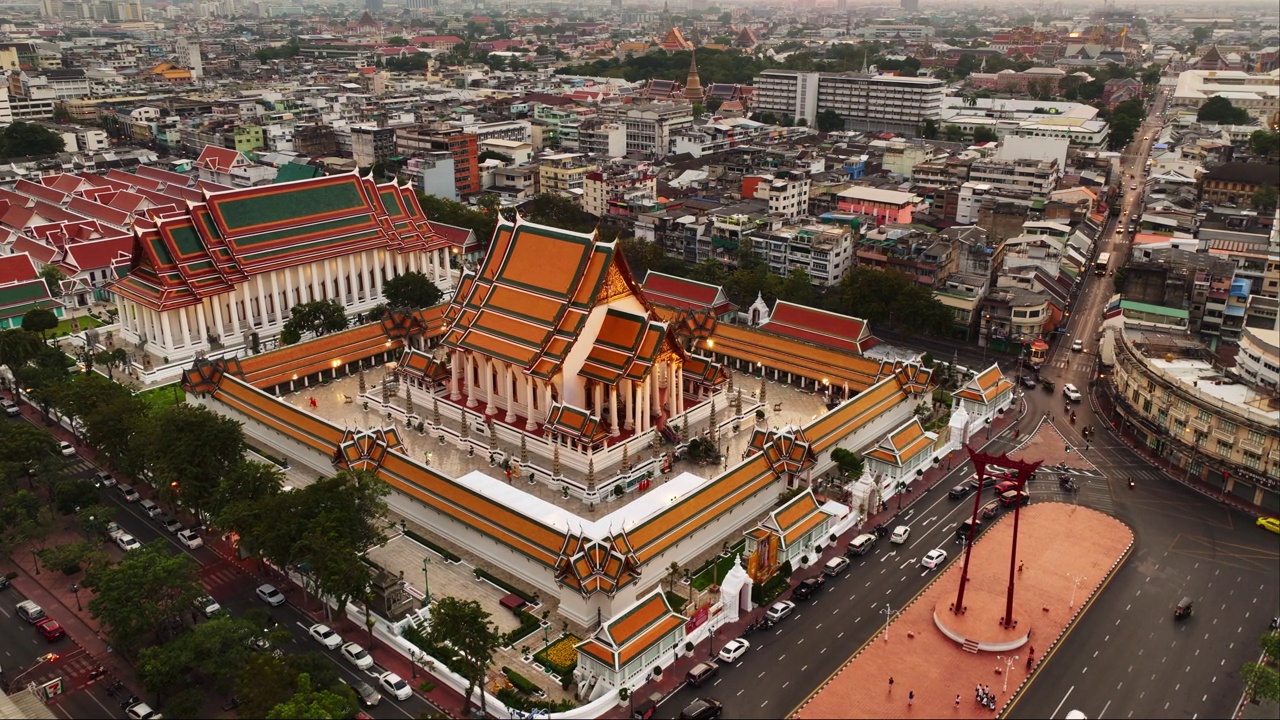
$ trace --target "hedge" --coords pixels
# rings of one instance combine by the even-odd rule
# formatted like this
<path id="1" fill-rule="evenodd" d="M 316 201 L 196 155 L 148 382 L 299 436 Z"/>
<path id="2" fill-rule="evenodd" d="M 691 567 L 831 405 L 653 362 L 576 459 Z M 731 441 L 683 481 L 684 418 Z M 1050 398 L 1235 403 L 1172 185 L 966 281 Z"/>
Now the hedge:
<path id="1" fill-rule="evenodd" d="M 458 675 L 465 677 L 465 673 L 455 666 L 458 659 L 458 653 L 450 647 L 435 645 L 428 641 L 424 633 L 416 627 L 407 624 L 402 631 L 402 636 L 420 650 L 433 658 Z"/>
<path id="2" fill-rule="evenodd" d="M 533 695 L 544 692 L 537 684 L 515 671 L 505 666 L 500 669 L 515 688 L 523 693 Z"/>
<path id="3" fill-rule="evenodd" d="M 447 562 L 458 563 L 462 561 L 461 557 L 411 530 L 405 529 L 404 534 L 419 543 L 429 548 L 444 558 Z"/>
<path id="4" fill-rule="evenodd" d="M 537 604 L 538 600 L 532 595 L 500 579 L 482 568 L 476 567 L 475 572 L 478 576 L 483 578 L 512 594 L 516 595 L 530 604 Z"/>
<path id="5" fill-rule="evenodd" d="M 531 712 L 537 710 L 542 710 L 550 712 L 566 712 L 576 707 L 572 702 L 567 700 L 557 701 L 536 700 L 514 690 L 503 687 L 495 694 L 496 698 L 509 708 L 523 712 Z"/>
<path id="6" fill-rule="evenodd" d="M 579 639 L 569 633 L 551 643 L 545 648 L 534 655 L 534 660 L 549 671 L 561 677 L 562 681 L 567 678 L 571 679 L 573 673 L 577 666 L 576 653 L 574 662 L 568 665 L 563 665 L 552 660 L 548 654 L 563 641 L 575 646 Z"/>
<path id="7" fill-rule="evenodd" d="M 537 617 L 526 611 L 521 610 L 518 615 L 520 620 L 520 625 L 515 629 L 505 634 L 502 641 L 504 646 L 513 647 L 521 640 L 537 631 L 541 627 L 541 622 Z"/>

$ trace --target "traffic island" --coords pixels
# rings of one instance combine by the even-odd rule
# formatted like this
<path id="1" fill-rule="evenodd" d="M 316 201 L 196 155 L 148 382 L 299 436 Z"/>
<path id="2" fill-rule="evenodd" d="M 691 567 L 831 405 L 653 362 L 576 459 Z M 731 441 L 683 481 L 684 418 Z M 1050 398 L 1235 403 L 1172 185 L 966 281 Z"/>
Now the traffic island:
<path id="1" fill-rule="evenodd" d="M 1131 553 L 1133 532 L 1117 519 L 1088 508 L 1060 503 L 1036 503 L 1021 509 L 1017 566 L 1011 559 L 1013 522 L 1009 512 L 981 535 L 974 546 L 963 614 L 953 614 L 963 558 L 955 559 L 957 546 L 944 547 L 955 561 L 933 581 L 792 713 L 795 718 L 886 718 L 993 717 L 993 711 L 977 703 L 974 689 L 985 685 L 996 698 L 996 713 L 1002 712 L 1023 689 L 1046 654 L 1050 654 Z M 1015 587 L 1014 626 L 1005 627 L 1006 593 L 1012 571 Z"/>

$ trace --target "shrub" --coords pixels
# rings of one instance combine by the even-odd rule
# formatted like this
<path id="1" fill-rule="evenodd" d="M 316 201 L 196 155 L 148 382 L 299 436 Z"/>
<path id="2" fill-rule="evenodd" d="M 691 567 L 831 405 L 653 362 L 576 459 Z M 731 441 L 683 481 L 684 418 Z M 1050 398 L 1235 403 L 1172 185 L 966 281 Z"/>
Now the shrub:
<path id="1" fill-rule="evenodd" d="M 575 705 L 569 701 L 551 701 L 534 699 L 509 688 L 503 687 L 494 696 L 509 708 L 523 712 L 531 712 L 537 710 L 552 712 L 565 712 L 574 709 Z"/>
<path id="2" fill-rule="evenodd" d="M 518 596 L 530 604 L 536 604 L 537 600 L 533 595 L 522 590 L 509 583 L 502 580 L 481 568 L 476 568 L 475 572 L 477 576 L 485 579 L 510 593 Z"/>
<path id="3" fill-rule="evenodd" d="M 435 645 L 429 642 L 421 630 L 411 625 L 406 625 L 402 634 L 405 639 L 458 675 L 465 675 L 464 671 L 458 666 L 458 653 L 450 647 Z"/>
<path id="4" fill-rule="evenodd" d="M 523 693 L 531 695 L 536 695 L 543 692 L 540 686 L 513 670 L 504 666 L 501 669 L 513 686 L 518 690 Z"/>
<path id="5" fill-rule="evenodd" d="M 462 558 L 413 531 L 406 529 L 404 534 L 419 543 L 429 548 L 444 558 L 447 562 L 456 563 L 460 563 Z"/>
<path id="6" fill-rule="evenodd" d="M 550 671 L 564 677 L 571 677 L 573 672 L 577 665 L 577 653 L 576 644 L 581 640 L 572 634 L 566 634 L 543 650 L 535 654 L 534 660 Z"/>
<path id="7" fill-rule="evenodd" d="M 538 618 L 530 613 L 522 610 L 518 614 L 520 621 L 520 625 L 515 629 L 507 633 L 503 637 L 503 643 L 505 646 L 514 647 L 516 643 L 532 634 L 538 630 L 540 626 L 540 622 Z"/>
<path id="8" fill-rule="evenodd" d="M 419 685 L 419 689 L 425 694 L 434 691 L 435 687 L 434 683 L 430 681 L 424 681 Z"/>

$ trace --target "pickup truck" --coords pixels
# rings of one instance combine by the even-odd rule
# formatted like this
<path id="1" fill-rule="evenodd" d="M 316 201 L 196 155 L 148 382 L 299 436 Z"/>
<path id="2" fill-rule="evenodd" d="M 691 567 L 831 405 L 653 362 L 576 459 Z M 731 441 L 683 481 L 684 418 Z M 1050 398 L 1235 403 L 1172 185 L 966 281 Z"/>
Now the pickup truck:
<path id="1" fill-rule="evenodd" d="M 122 535 L 127 534 L 116 522 L 112 521 L 106 527 L 106 531 L 109 541 L 115 541 Z"/>

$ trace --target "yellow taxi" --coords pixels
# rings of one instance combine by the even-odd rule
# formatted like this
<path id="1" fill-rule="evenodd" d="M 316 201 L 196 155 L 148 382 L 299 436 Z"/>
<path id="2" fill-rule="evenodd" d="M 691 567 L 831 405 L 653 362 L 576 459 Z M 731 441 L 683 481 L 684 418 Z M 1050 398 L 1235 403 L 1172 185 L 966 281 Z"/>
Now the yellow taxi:
<path id="1" fill-rule="evenodd" d="M 1280 534 L 1280 518 L 1272 517 L 1261 517 L 1256 520 L 1256 525 L 1264 528 L 1274 533 Z"/>

